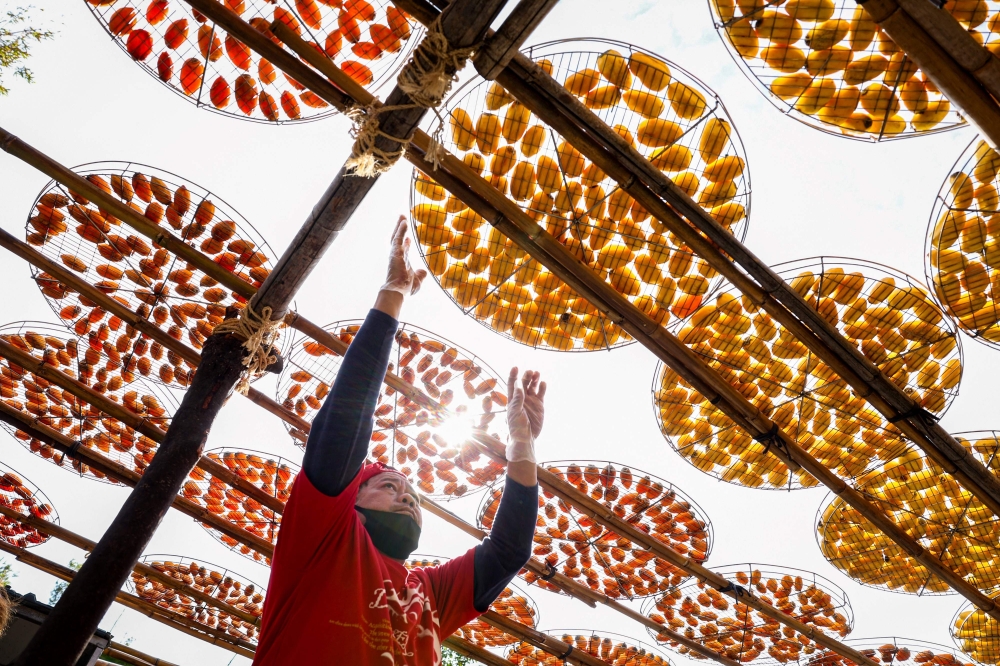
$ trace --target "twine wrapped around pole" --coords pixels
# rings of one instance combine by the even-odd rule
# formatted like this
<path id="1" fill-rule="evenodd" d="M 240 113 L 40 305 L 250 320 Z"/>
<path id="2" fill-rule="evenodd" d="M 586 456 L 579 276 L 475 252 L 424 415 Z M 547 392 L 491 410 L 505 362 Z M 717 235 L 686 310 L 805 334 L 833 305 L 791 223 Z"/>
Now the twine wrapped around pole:
<path id="1" fill-rule="evenodd" d="M 399 74 L 396 86 L 414 103 L 384 106 L 376 99 L 366 107 L 356 107 L 346 113 L 355 123 L 352 133 L 355 139 L 352 154 L 346 164 L 347 172 L 357 176 L 371 178 L 386 172 L 402 157 L 411 139 L 391 136 L 380 129 L 380 116 L 391 111 L 424 108 L 435 110 L 440 122 L 432 138 L 427 158 L 436 168 L 443 153 L 441 138 L 445 122 L 436 111 L 458 78 L 457 74 L 474 54 L 479 45 L 463 48 L 452 48 L 441 29 L 441 14 L 427 29 L 427 33 Z M 375 145 L 379 136 L 396 143 L 400 146 L 394 150 L 386 150 Z"/>
<path id="2" fill-rule="evenodd" d="M 232 334 L 244 339 L 243 347 L 247 350 L 242 362 L 246 369 L 242 374 L 235 389 L 243 395 L 248 395 L 251 380 L 263 375 L 269 366 L 277 361 L 277 356 L 273 353 L 276 342 L 288 316 L 275 320 L 271 320 L 272 308 L 265 306 L 258 315 L 249 303 L 241 310 L 238 318 L 225 320 L 215 327 L 212 334 Z"/>

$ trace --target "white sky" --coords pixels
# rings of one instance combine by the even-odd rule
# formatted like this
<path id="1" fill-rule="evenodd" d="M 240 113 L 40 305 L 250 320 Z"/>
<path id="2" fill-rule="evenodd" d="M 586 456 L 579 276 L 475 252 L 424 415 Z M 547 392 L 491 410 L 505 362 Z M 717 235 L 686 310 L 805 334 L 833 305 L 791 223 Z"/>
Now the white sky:
<path id="1" fill-rule="evenodd" d="M 747 244 L 769 264 L 822 254 L 876 260 L 921 278 L 926 227 L 935 196 L 953 163 L 975 134 L 968 128 L 940 135 L 873 145 L 825 135 L 781 115 L 738 70 L 712 25 L 706 0 L 562 0 L 529 42 L 585 36 L 607 37 L 635 43 L 682 65 L 721 95 L 744 142 L 754 189 Z M 348 121 L 341 117 L 280 128 L 245 122 L 196 109 L 143 73 L 109 38 L 80 0 L 46 3 L 46 16 L 60 33 L 56 41 L 39 46 L 31 62 L 37 84 L 13 83 L 11 96 L 0 100 L 0 125 L 67 165 L 103 160 L 132 160 L 172 171 L 217 193 L 247 218 L 279 253 L 287 244 L 349 152 Z M 919 598 L 863 589 L 824 561 L 815 542 L 813 522 L 825 489 L 799 490 L 792 494 L 737 488 L 704 475 L 674 454 L 658 432 L 649 390 L 657 360 L 638 344 L 608 352 L 574 354 L 534 351 L 496 335 L 463 315 L 435 283 L 407 305 L 402 318 L 435 332 L 479 355 L 503 375 L 511 364 L 538 369 L 550 385 L 545 431 L 538 444 L 540 459 L 609 459 L 665 477 L 679 486 L 706 510 L 715 527 L 715 546 L 709 565 L 762 562 L 808 569 L 828 577 L 848 592 L 857 617 L 854 637 L 900 635 L 951 645 L 947 626 L 962 601 L 960 597 Z M 297 297 L 298 310 L 319 324 L 364 316 L 382 280 L 386 242 L 396 217 L 407 210 L 410 170 L 402 164 L 384 176 Z M 80 479 L 33 455 L 11 438 L 0 437 L 0 459 L 32 480 L 54 501 L 63 525 L 96 541 L 124 501 L 127 490 Z M 229 664 L 232 654 L 176 632 L 116 604 L 100 625 L 140 650 L 179 664 Z M 1000 427 L 988 411 L 1000 355 L 965 338 L 965 373 L 961 393 L 942 423 L 953 432 Z M 246 447 L 301 460 L 279 421 L 235 396 L 217 420 L 207 447 Z M 171 511 L 145 552 L 181 554 L 228 567 L 263 585 L 269 570 L 228 551 L 190 519 Z M 601 628 L 649 640 L 644 629 L 621 616 L 532 588 L 541 612 L 541 628 Z M 20 236 L 32 202 L 48 178 L 6 154 L 0 154 L 0 225 Z M 55 320 L 21 260 L 0 252 L 0 279 L 5 320 Z M 474 545 L 470 537 L 428 516 L 419 552 L 453 556 Z M 15 589 L 46 599 L 55 579 L 17 563 Z M 82 553 L 53 539 L 35 551 L 62 564 Z M 450 508 L 473 522 L 480 496 L 451 503 Z M 264 378 L 255 386 L 273 395 L 275 378 Z"/>

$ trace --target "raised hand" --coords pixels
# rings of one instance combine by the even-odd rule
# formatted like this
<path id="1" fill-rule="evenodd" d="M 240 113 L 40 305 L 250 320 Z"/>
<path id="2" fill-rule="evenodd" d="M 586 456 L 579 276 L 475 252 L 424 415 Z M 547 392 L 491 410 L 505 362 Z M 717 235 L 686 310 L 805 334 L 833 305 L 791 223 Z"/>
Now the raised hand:
<path id="1" fill-rule="evenodd" d="M 400 216 L 393 233 L 390 250 L 386 281 L 380 290 L 397 292 L 405 296 L 415 294 L 419 289 L 423 280 L 428 275 L 425 269 L 413 270 L 409 262 L 408 255 L 411 241 L 407 234 L 406 216 Z"/>
<path id="2" fill-rule="evenodd" d="M 541 432 L 544 419 L 544 398 L 546 390 L 546 383 L 540 381 L 540 373 L 526 370 L 518 386 L 518 370 L 515 366 L 511 370 L 508 381 L 508 403 L 506 411 L 510 438 L 506 453 L 508 463 L 523 460 L 534 463 L 534 440 Z"/>

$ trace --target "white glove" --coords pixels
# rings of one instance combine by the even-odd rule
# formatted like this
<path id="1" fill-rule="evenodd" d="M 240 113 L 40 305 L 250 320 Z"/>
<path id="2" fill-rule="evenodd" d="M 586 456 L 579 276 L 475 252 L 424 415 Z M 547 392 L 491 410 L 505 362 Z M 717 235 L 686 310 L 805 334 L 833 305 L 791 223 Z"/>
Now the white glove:
<path id="1" fill-rule="evenodd" d="M 506 456 L 508 463 L 520 461 L 536 462 L 534 450 L 534 440 L 541 433 L 544 417 L 544 397 L 547 385 L 539 380 L 539 372 L 526 371 L 518 387 L 518 370 L 515 366 L 511 371 L 508 381 L 508 403 L 506 412 L 509 432 L 509 442 L 506 449 Z"/>
<path id="2" fill-rule="evenodd" d="M 422 269 L 414 271 L 410 265 L 408 258 L 408 253 L 411 241 L 407 234 L 406 216 L 400 216 L 392 237 L 386 281 L 380 290 L 394 291 L 406 296 L 417 293 L 423 280 L 427 276 L 427 271 Z"/>

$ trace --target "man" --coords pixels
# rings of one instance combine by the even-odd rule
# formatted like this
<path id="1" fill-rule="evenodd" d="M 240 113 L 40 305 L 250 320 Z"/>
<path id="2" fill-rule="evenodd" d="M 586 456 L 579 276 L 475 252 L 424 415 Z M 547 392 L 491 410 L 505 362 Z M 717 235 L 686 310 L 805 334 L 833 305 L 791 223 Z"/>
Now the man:
<path id="1" fill-rule="evenodd" d="M 537 372 L 525 372 L 519 387 L 516 367 L 509 373 L 507 414 L 509 429 L 507 481 L 491 535 L 475 548 L 439 567 L 407 570 L 402 563 L 416 549 L 423 519 L 416 490 L 397 470 L 378 464 L 365 465 L 376 403 L 387 367 L 404 297 L 417 292 L 427 271 L 415 271 L 409 266 L 405 218 L 400 217 L 393 235 L 387 280 L 345 356 L 332 390 L 313 422 L 303 463 L 285 510 L 273 560 L 255 666 L 330 664 L 437 666 L 441 660 L 441 641 L 483 612 L 529 559 L 537 512 L 537 484 L 533 442 L 542 429 L 545 387 Z"/>

